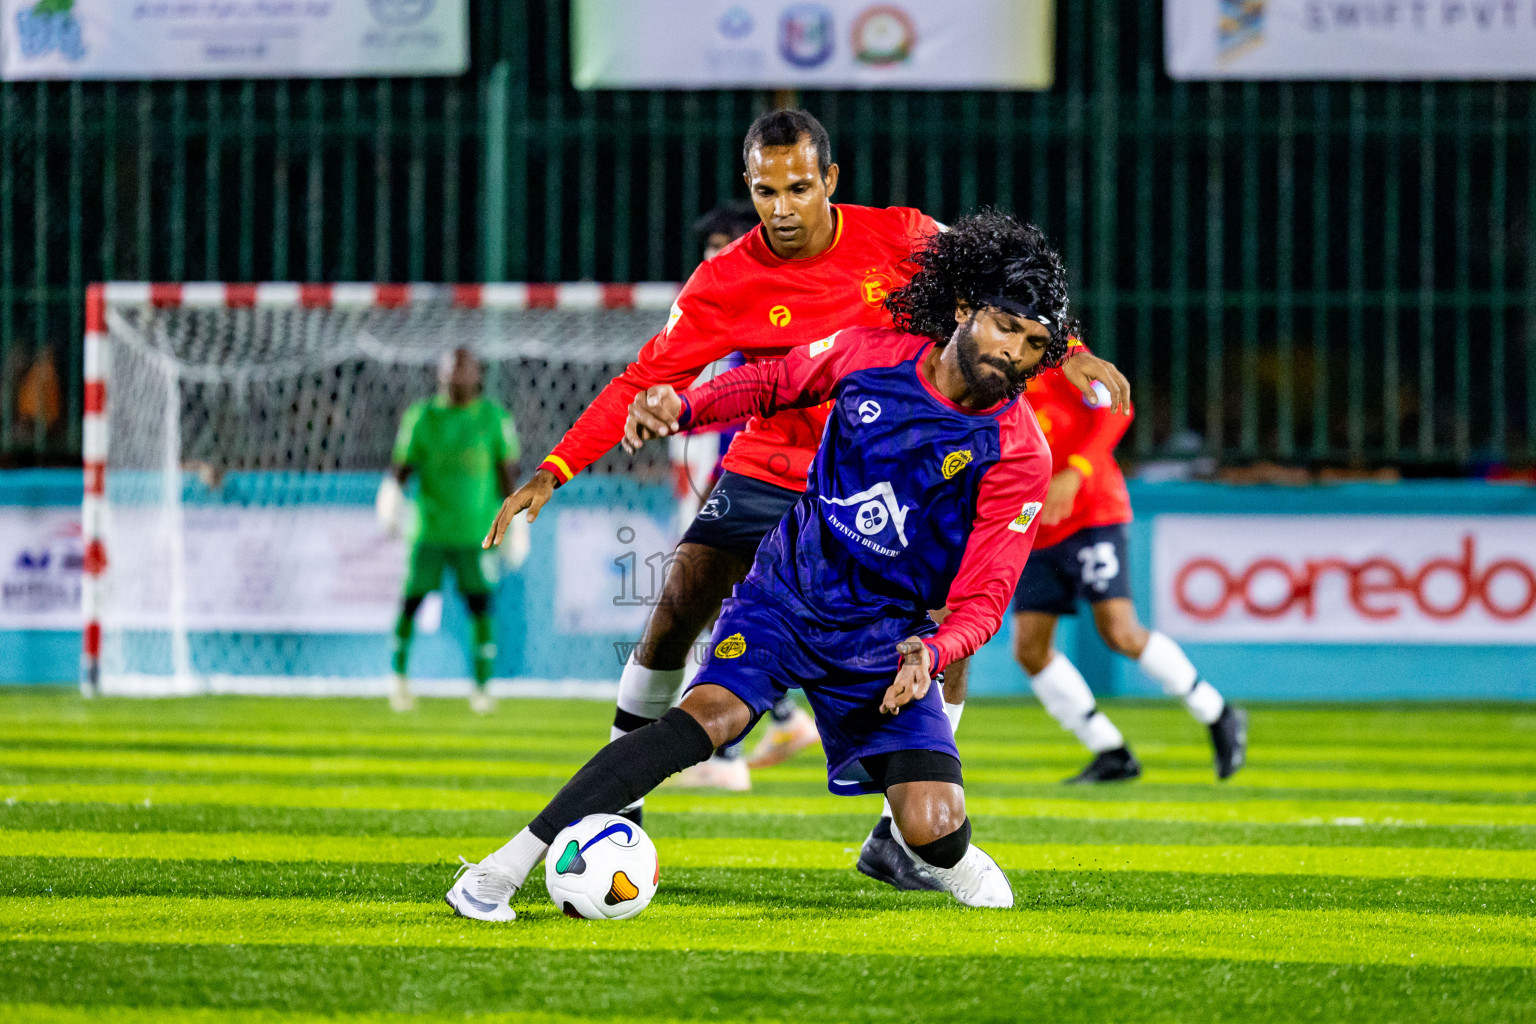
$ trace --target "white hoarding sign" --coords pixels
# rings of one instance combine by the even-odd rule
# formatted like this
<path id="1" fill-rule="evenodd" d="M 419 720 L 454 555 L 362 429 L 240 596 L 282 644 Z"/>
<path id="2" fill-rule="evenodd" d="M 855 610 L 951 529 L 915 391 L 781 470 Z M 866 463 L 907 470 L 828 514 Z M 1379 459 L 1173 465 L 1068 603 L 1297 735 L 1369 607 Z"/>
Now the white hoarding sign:
<path id="1" fill-rule="evenodd" d="M 658 597 L 676 539 L 661 522 L 639 513 L 574 509 L 560 512 L 557 519 L 555 620 L 558 631 L 568 634 L 639 636 Z"/>
<path id="2" fill-rule="evenodd" d="M 1046 89 L 1053 83 L 1054 0 L 908 0 L 898 3 L 872 3 L 867 0 L 829 0 L 787 3 L 782 0 L 700 0 L 684 4 L 668 0 L 573 0 L 573 84 L 580 89 L 787 87 L 929 89 Z"/>
<path id="3" fill-rule="evenodd" d="M 1168 74 L 1175 79 L 1536 79 L 1536 4 L 1529 0 L 1165 0 L 1165 43 Z"/>
<path id="4" fill-rule="evenodd" d="M 383 534 L 371 507 L 347 506 L 270 509 L 189 506 L 182 510 L 185 626 L 192 631 L 381 633 L 392 629 L 398 610 L 405 565 L 404 544 Z M 171 625 L 174 553 L 167 520 L 148 508 L 113 508 L 107 543 L 109 600 L 103 626 L 124 629 L 164 629 Z"/>
<path id="5" fill-rule="evenodd" d="M 0 507 L 0 630 L 79 630 L 82 624 L 81 591 L 83 556 L 80 508 L 76 507 Z"/>
<path id="6" fill-rule="evenodd" d="M 467 67 L 467 0 L 0 0 L 0 75 L 7 79 L 128 79 L 258 77 L 321 77 L 461 74 Z"/>
<path id="7" fill-rule="evenodd" d="M 1516 516 L 1240 515 L 1159 515 L 1153 520 L 1154 611 L 1158 627 L 1178 639 L 1213 642 L 1536 644 L 1536 519 Z"/>

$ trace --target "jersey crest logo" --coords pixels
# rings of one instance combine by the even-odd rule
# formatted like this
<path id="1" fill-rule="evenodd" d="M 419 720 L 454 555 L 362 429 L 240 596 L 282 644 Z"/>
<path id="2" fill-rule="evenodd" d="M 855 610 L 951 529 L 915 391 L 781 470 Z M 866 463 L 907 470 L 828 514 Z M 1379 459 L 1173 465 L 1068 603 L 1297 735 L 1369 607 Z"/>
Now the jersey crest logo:
<path id="1" fill-rule="evenodd" d="M 877 306 L 884 302 L 889 292 L 890 280 L 882 274 L 872 272 L 861 284 L 861 292 L 863 299 L 868 305 Z"/>
<path id="2" fill-rule="evenodd" d="M 774 326 L 781 327 L 788 325 L 790 323 L 792 316 L 790 309 L 784 305 L 776 305 L 769 310 L 769 320 Z"/>
<path id="3" fill-rule="evenodd" d="M 808 347 L 808 355 L 813 358 L 819 356 L 832 348 L 836 341 L 837 333 L 824 339 L 811 343 Z"/>
<path id="4" fill-rule="evenodd" d="M 1026 533 L 1033 520 L 1038 514 L 1043 506 L 1041 502 L 1027 502 L 1023 506 L 1019 515 L 1008 525 L 1007 529 L 1021 533 Z"/>
<path id="5" fill-rule="evenodd" d="M 859 417 L 861 423 L 867 424 L 871 423 L 879 417 L 882 411 L 881 406 L 875 400 L 866 400 L 861 402 L 857 409 Z"/>
<path id="6" fill-rule="evenodd" d="M 744 636 L 738 632 L 724 639 L 717 644 L 714 651 L 716 657 L 724 659 L 735 659 L 745 653 L 747 646 Z"/>
<path id="7" fill-rule="evenodd" d="M 942 476 L 947 480 L 951 479 L 973 460 L 973 452 L 969 450 L 957 450 L 946 455 L 941 466 Z"/>
<path id="8" fill-rule="evenodd" d="M 907 515 L 914 507 L 900 504 L 890 483 L 883 481 L 877 485 L 846 498 L 831 498 L 821 495 L 820 500 L 825 503 L 842 507 L 857 506 L 855 513 L 855 525 L 859 534 L 866 538 L 880 533 L 889 525 L 894 525 L 902 548 L 908 547 L 908 540 L 904 528 Z M 833 520 L 840 529 L 847 531 L 845 527 Z M 896 554 L 882 550 L 881 553 Z"/>

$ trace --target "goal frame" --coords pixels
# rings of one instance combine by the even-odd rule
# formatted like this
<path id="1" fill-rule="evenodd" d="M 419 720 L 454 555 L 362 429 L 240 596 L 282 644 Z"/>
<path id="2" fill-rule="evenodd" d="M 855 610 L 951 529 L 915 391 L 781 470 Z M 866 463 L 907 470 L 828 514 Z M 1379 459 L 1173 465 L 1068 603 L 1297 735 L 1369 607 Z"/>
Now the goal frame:
<path id="1" fill-rule="evenodd" d="M 102 600 L 112 558 L 106 542 L 106 473 L 111 444 L 109 421 L 109 381 L 112 352 L 109 319 L 116 308 L 287 309 L 399 308 L 436 305 L 463 309 L 520 310 L 665 310 L 671 308 L 682 286 L 667 281 L 619 284 L 591 282 L 537 283 L 516 282 L 445 284 L 430 283 L 170 282 L 116 282 L 91 283 L 86 288 L 82 446 L 83 477 L 82 524 L 83 557 L 81 598 L 83 623 L 80 686 L 86 696 L 99 695 L 101 686 Z"/>

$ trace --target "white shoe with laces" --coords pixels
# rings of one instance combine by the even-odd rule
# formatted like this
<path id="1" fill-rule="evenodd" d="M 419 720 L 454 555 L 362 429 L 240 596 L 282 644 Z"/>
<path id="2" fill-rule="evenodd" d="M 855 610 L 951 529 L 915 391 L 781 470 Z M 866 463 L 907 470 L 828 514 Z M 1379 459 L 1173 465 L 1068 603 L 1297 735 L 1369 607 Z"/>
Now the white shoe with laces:
<path id="1" fill-rule="evenodd" d="M 1014 897 L 1006 876 L 993 859 L 978 847 L 971 845 L 960 862 L 950 868 L 941 868 L 928 864 L 924 865 L 958 901 L 967 907 L 1010 908 L 1014 906 Z"/>
<path id="2" fill-rule="evenodd" d="M 486 865 L 469 862 L 461 857 L 461 864 L 454 884 L 445 895 L 446 902 L 461 916 L 477 920 L 495 922 L 509 922 L 515 920 L 516 914 L 508 902 L 518 888 L 510 877 Z"/>

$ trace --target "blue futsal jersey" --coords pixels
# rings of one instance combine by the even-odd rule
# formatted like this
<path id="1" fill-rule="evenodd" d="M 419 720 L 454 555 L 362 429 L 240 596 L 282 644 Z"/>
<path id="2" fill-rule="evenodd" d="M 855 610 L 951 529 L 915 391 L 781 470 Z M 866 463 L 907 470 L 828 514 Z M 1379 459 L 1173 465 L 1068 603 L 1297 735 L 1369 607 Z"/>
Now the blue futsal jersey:
<path id="1" fill-rule="evenodd" d="M 987 410 L 970 410 L 948 401 L 923 377 L 918 366 L 932 343 L 929 339 L 886 328 L 848 328 L 827 339 L 791 351 L 783 360 L 737 369 L 684 394 L 686 425 L 731 420 L 748 408 L 770 415 L 779 409 L 829 403 L 828 422 L 803 495 L 762 543 L 746 584 L 780 604 L 793 618 L 822 629 L 871 631 L 899 639 L 916 632 L 929 610 L 948 606 L 952 613 L 931 641 L 935 670 L 972 653 L 997 631 L 1030 547 L 1052 470 L 1048 446 L 1026 399 L 1019 397 Z"/>
<path id="2" fill-rule="evenodd" d="M 870 792 L 877 785 L 862 760 L 898 750 L 923 749 L 959 758 L 937 685 L 896 715 L 880 714 L 879 705 L 899 666 L 895 642 L 916 634 L 929 645 L 935 671 L 972 653 L 996 633 L 1029 550 L 1050 476 L 1050 456 L 1042 432 L 1023 397 L 980 411 L 959 407 L 934 390 L 918 369 L 931 341 L 890 329 L 851 328 L 773 361 L 740 368 L 684 393 L 683 425 L 730 421 L 753 411 L 768 416 L 778 409 L 829 403 L 828 422 L 803 495 L 762 543 L 748 576 L 721 609 L 710 657 L 693 684 L 723 686 L 761 715 L 791 686 L 802 687 L 811 703 L 827 757 L 829 788 L 838 793 Z M 947 606 L 951 612 L 937 628 L 926 613 Z"/>

